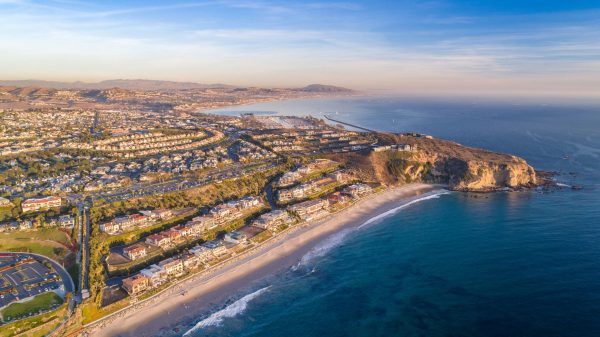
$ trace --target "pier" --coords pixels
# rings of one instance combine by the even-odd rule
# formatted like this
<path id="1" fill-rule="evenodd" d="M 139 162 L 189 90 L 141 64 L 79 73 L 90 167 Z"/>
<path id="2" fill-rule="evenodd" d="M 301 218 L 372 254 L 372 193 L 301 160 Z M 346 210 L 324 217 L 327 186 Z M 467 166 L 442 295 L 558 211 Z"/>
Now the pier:
<path id="1" fill-rule="evenodd" d="M 355 128 L 361 130 L 369 132 L 375 133 L 376 131 L 366 128 L 356 125 L 342 121 L 332 118 L 327 115 L 324 115 L 324 116 L 327 120 L 332 121 L 337 123 Z"/>

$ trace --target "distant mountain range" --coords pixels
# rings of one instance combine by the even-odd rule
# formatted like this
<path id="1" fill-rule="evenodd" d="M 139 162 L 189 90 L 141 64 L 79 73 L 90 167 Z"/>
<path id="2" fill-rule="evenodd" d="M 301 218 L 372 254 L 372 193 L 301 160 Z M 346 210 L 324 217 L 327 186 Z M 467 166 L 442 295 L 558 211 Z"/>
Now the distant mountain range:
<path id="1" fill-rule="evenodd" d="M 59 89 L 100 89 L 119 88 L 131 90 L 176 90 L 195 89 L 218 88 L 235 87 L 222 84 L 203 84 L 191 82 L 177 82 L 171 81 L 149 80 L 133 79 L 135 80 L 121 79 L 116 79 L 92 83 L 88 82 L 66 82 L 35 80 L 0 80 L 0 85 L 20 87 L 35 87 Z"/>
<path id="2" fill-rule="evenodd" d="M 197 89 L 220 88 L 236 88 L 237 86 L 222 84 L 204 84 L 192 82 L 182 82 L 155 80 L 150 80 L 136 79 L 132 80 L 126 79 L 116 79 L 112 80 L 107 80 L 93 83 L 89 82 L 65 82 L 37 80 L 0 80 L 0 86 L 22 87 L 52 88 L 50 89 L 71 89 L 100 90 L 114 88 L 118 88 L 130 90 L 158 90 L 165 91 L 176 90 Z M 317 93 L 352 93 L 353 90 L 345 88 L 327 85 L 316 84 L 312 84 L 297 90 L 308 92 Z"/>

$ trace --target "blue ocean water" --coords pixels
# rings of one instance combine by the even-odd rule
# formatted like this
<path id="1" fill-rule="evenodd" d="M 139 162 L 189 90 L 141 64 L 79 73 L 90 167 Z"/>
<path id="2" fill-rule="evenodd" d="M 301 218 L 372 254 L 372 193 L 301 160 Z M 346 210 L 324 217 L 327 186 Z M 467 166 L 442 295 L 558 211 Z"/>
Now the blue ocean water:
<path id="1" fill-rule="evenodd" d="M 374 129 L 390 131 L 419 131 L 465 144 L 520 155 L 537 168 L 562 172 L 557 178 L 561 183 L 584 185 L 583 191 L 573 191 L 568 188 L 551 193 L 527 192 L 508 192 L 483 195 L 451 193 L 416 203 L 387 218 L 323 243 L 320 254 L 312 254 L 296 267 L 254 287 L 256 292 L 241 294 L 235 302 L 190 324 L 202 323 L 186 336 L 300 336 L 307 337 L 338 336 L 532 336 L 591 337 L 600 335 L 600 104 L 575 102 L 553 103 L 448 99 L 378 98 L 347 98 L 340 99 L 291 101 L 252 105 L 238 110 L 288 114 L 336 114 L 336 118 Z"/>

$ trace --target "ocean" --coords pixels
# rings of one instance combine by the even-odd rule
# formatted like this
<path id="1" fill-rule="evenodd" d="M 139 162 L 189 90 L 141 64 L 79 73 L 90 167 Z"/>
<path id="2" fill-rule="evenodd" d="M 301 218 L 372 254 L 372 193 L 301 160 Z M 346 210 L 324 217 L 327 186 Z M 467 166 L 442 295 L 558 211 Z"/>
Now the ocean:
<path id="1" fill-rule="evenodd" d="M 259 104 L 217 111 L 224 114 L 246 112 L 321 116 L 325 113 L 335 115 L 337 119 L 382 131 L 418 131 L 464 144 L 519 155 L 538 169 L 560 172 L 556 178 L 565 188 L 548 193 L 536 191 L 477 194 L 449 192 L 431 195 L 371 220 L 359 228 L 338 233 L 321 243 L 292 268 L 252 286 L 251 290 L 238 294 L 215 311 L 198 316 L 181 335 L 188 337 L 211 336 L 300 336 L 304 337 L 343 336 L 491 336 L 600 337 L 600 104 L 592 102 L 555 102 L 453 98 L 359 98 L 298 100 Z M 574 184 L 584 186 L 580 191 L 569 189 Z"/>

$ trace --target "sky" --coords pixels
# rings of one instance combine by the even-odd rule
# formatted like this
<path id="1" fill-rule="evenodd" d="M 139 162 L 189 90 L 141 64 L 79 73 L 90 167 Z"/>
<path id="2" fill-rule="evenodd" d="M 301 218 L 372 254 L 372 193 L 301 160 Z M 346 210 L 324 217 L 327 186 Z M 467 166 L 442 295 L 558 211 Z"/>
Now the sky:
<path id="1" fill-rule="evenodd" d="M 248 1 L 244 0 L 160 1 L 0 0 L 0 79 L 34 79 L 88 82 L 119 78 L 132 79 L 151 79 L 271 87 L 293 87 L 316 83 L 337 85 L 376 92 L 425 93 L 478 93 L 600 96 L 600 0 L 501 0 L 489 0 L 303 1 Z"/>

